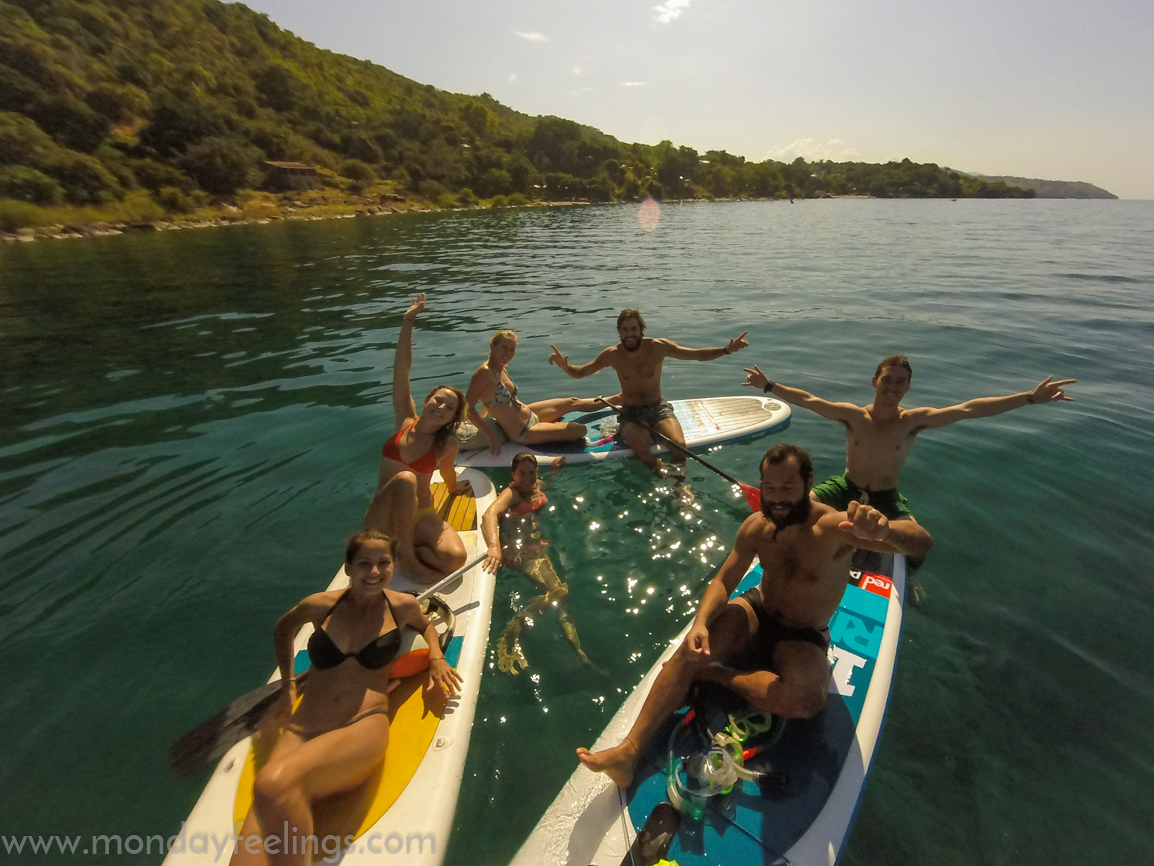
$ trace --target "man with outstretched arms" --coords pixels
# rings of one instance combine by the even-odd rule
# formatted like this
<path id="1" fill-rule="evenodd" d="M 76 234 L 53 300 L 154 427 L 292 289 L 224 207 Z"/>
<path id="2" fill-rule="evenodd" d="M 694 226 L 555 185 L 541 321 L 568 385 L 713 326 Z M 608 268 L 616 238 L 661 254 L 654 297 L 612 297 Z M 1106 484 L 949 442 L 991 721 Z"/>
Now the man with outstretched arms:
<path id="1" fill-rule="evenodd" d="M 810 718 L 822 710 L 826 699 L 830 674 L 828 625 L 845 591 L 854 549 L 861 547 L 884 552 L 908 552 L 884 515 L 870 506 L 851 503 L 848 511 L 838 512 L 809 498 L 814 473 L 807 450 L 782 442 L 766 452 L 761 464 L 761 511 L 744 520 L 732 550 L 705 593 L 685 641 L 660 672 L 628 735 L 618 746 L 595 753 L 582 748 L 576 751 L 582 764 L 597 772 L 606 772 L 621 788 L 630 785 L 640 754 L 670 714 L 683 705 L 693 681 L 717 683 L 731 690 L 757 709 L 788 718 Z M 764 569 L 760 585 L 732 601 L 728 599 L 756 556 Z"/>
<path id="2" fill-rule="evenodd" d="M 670 403 L 664 400 L 661 387 L 662 364 L 665 359 L 711 361 L 747 347 L 746 332 L 720 348 L 686 348 L 669 340 L 644 337 L 645 323 L 640 311 L 625 308 L 619 315 L 617 325 L 620 341 L 618 345 L 604 349 L 589 363 L 575 366 L 554 346 L 549 360 L 574 379 L 586 378 L 608 367 L 617 373 L 621 386 L 619 414 L 620 434 L 635 455 L 652 470 L 660 473 L 664 464 L 652 454 L 650 428 L 678 443 L 684 444 L 684 434 Z M 670 476 L 684 478 L 686 456 L 672 449 Z"/>
<path id="3" fill-rule="evenodd" d="M 771 381 L 757 366 L 746 368 L 747 378 L 744 385 L 759 388 L 792 405 L 810 410 L 823 417 L 843 424 L 847 431 L 847 457 L 845 474 L 831 477 L 812 489 L 813 498 L 840 510 L 853 501 L 871 505 L 889 518 L 891 529 L 905 537 L 913 562 L 923 560 L 933 544 L 930 534 L 915 520 L 905 497 L 897 491 L 899 476 L 916 436 L 924 430 L 943 427 L 966 419 L 990 417 L 1030 404 L 1072 400 L 1063 389 L 1077 380 L 1071 379 L 1054 382 L 1050 376 L 1031 391 L 1000 397 L 977 398 L 951 407 L 904 409 L 899 404 L 911 386 L 912 368 L 905 355 L 895 354 L 882 359 L 871 382 L 876 390 L 874 402 L 866 406 L 826 401 L 807 392 Z"/>

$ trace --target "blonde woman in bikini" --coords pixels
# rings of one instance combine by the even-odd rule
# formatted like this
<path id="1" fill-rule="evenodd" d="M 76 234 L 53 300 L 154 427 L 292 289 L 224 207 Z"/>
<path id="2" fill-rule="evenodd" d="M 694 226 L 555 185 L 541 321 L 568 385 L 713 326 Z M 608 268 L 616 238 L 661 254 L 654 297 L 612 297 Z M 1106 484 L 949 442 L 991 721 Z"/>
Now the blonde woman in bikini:
<path id="1" fill-rule="evenodd" d="M 457 532 L 438 515 L 433 503 L 431 476 L 438 469 L 451 494 L 467 493 L 470 489 L 468 482 L 458 484 L 454 464 L 459 448 L 456 430 L 464 414 L 464 397 L 458 388 L 448 385 L 437 385 L 427 394 L 419 414 L 411 393 L 412 333 L 416 316 L 425 308 L 426 300 L 423 292 L 415 298 L 404 316 L 396 349 L 393 376 L 393 401 L 396 419 L 396 430 L 383 447 L 377 488 L 365 516 L 365 529 L 379 529 L 396 539 L 398 566 L 406 576 L 423 583 L 432 583 L 466 564 L 466 550 Z"/>
<path id="2" fill-rule="evenodd" d="M 594 411 L 604 407 L 597 400 L 572 397 L 525 403 L 519 399 L 517 387 L 506 368 L 517 352 L 518 338 L 512 330 L 501 330 L 491 338 L 489 358 L 474 373 L 465 398 L 468 418 L 477 431 L 461 445 L 466 449 L 483 447 L 487 443 L 491 453 L 497 454 L 506 440 L 528 445 L 552 442 L 580 441 L 585 437 L 586 427 L 582 424 L 559 420 L 569 412 Z"/>

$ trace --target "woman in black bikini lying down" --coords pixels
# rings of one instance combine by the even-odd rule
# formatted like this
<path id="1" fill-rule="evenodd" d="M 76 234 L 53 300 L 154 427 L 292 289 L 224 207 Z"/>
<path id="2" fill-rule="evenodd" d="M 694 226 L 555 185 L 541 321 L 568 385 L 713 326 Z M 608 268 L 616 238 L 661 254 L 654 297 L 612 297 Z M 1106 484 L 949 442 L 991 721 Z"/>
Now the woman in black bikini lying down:
<path id="1" fill-rule="evenodd" d="M 379 531 L 365 529 L 347 540 L 345 569 L 351 581 L 348 589 L 311 594 L 278 620 L 274 630 L 276 654 L 284 686 L 282 697 L 266 729 L 283 727 L 268 760 L 255 779 L 252 804 L 241 831 L 246 843 L 237 847 L 231 862 L 235 866 L 258 864 L 308 866 L 313 856 L 305 851 L 304 839 L 313 833 L 312 801 L 352 787 L 366 780 L 383 759 L 389 732 L 388 699 L 390 670 L 401 643 L 400 627 L 408 626 L 422 632 L 430 649 L 427 697 L 441 700 L 456 693 L 461 679 L 440 653 L 438 635 L 413 596 L 386 590 L 394 571 L 394 541 Z M 316 628 L 307 645 L 312 669 L 295 712 L 296 689 L 293 676 L 293 640 L 298 629 L 310 621 Z M 276 852 L 263 850 L 265 837 L 277 836 Z M 298 838 L 292 841 L 279 838 L 287 824 Z M 260 837 L 258 853 L 250 852 L 249 837 Z"/>

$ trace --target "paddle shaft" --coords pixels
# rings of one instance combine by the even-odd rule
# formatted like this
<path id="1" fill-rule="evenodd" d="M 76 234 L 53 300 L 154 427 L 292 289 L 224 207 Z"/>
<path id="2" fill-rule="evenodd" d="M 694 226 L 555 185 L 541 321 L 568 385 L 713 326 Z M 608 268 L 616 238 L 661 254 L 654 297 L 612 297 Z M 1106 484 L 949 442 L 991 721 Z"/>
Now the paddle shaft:
<path id="1" fill-rule="evenodd" d="M 449 575 L 423 591 L 416 596 L 417 601 L 421 601 L 446 586 L 459 577 L 465 572 L 476 565 L 487 557 L 487 551 L 478 555 L 461 567 Z"/>
<path id="2" fill-rule="evenodd" d="M 663 441 L 672 449 L 682 452 L 724 479 L 745 491 L 755 490 L 752 486 L 744 484 L 690 451 L 686 446 L 676 442 L 660 432 L 645 424 L 638 421 L 629 421 L 636 424 Z M 596 397 L 598 401 L 616 411 L 618 408 L 601 397 Z"/>

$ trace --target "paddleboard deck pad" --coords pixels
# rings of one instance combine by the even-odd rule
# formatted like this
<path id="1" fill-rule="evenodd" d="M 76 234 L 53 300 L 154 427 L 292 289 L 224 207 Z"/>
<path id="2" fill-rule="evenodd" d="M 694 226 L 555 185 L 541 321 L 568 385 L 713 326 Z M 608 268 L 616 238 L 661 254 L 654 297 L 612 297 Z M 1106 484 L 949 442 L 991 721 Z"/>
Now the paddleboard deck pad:
<path id="1" fill-rule="evenodd" d="M 485 656 L 495 579 L 477 564 L 438 594 L 452 614 L 433 619 L 442 635 L 452 619 L 452 634 L 445 647 L 445 657 L 464 678 L 459 695 L 442 708 L 427 708 L 423 699 L 424 671 L 406 676 L 389 695 L 390 724 L 385 759 L 367 781 L 354 788 L 313 803 L 318 850 L 315 861 L 368 864 L 399 853 L 398 862 L 434 866 L 441 863 L 447 847 L 468 748 Z M 168 866 L 228 863 L 237 830 L 251 805 L 253 779 L 267 758 L 248 737 L 224 754 L 180 832 L 181 839 L 163 862 Z M 492 484 L 479 472 L 465 470 L 458 478 L 472 483 L 473 495 L 451 496 L 443 483 L 433 483 L 434 506 L 462 537 L 470 562 L 486 550 L 479 524 L 484 511 L 497 497 Z M 401 653 L 393 666 L 394 677 L 421 664 L 413 662 L 425 647 L 423 637 L 405 628 Z M 308 668 L 306 645 L 313 627 L 307 624 L 294 639 L 296 672 Z M 388 588 L 417 593 L 424 588 L 398 571 Z M 347 588 L 348 576 L 341 566 L 327 589 Z M 223 854 L 214 845 L 231 839 Z M 263 832 L 281 834 L 278 827 Z"/>
<path id="2" fill-rule="evenodd" d="M 834 866 L 843 851 L 868 778 L 892 686 L 905 592 L 905 557 L 858 551 L 841 604 L 830 622 L 832 674 L 826 708 L 810 720 L 773 720 L 777 730 L 767 735 L 768 745 L 750 761 L 750 768 L 773 774 L 759 784 L 739 779 L 729 793 L 681 804 L 681 823 L 665 857 L 683 866 L 732 866 L 755 863 L 779 866 Z M 512 862 L 514 866 L 548 863 L 572 866 L 619 866 L 653 810 L 666 799 L 669 737 L 685 717 L 685 710 L 673 715 L 644 752 L 632 787 L 621 791 L 605 777 L 579 766 Z M 593 747 L 595 751 L 622 742 L 663 664 L 682 643 L 688 627 L 671 644 L 627 700 Z M 760 582 L 761 568 L 755 565 L 738 586 L 735 596 Z"/>
<path id="3" fill-rule="evenodd" d="M 769 397 L 759 396 L 731 396 L 713 398 L 670 401 L 689 447 L 695 450 L 717 444 L 737 442 L 785 430 L 789 425 L 791 410 L 787 404 Z M 529 451 L 537 455 L 539 462 L 563 455 L 567 463 L 580 463 L 631 456 L 631 450 L 616 435 L 618 428 L 617 413 L 607 408 L 596 412 L 567 414 L 563 420 L 585 424 L 588 430 L 584 441 L 528 445 L 508 441 L 496 456 L 486 448 L 461 452 L 457 461 L 459 465 L 486 468 L 508 468 L 517 452 Z M 653 448 L 654 453 L 664 453 L 669 449 L 658 441 Z"/>

